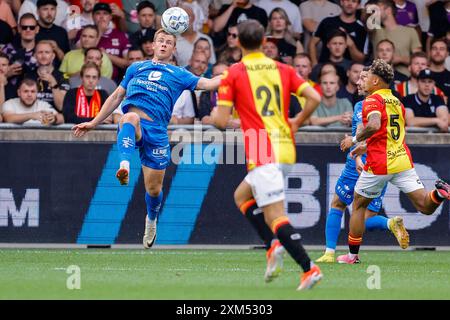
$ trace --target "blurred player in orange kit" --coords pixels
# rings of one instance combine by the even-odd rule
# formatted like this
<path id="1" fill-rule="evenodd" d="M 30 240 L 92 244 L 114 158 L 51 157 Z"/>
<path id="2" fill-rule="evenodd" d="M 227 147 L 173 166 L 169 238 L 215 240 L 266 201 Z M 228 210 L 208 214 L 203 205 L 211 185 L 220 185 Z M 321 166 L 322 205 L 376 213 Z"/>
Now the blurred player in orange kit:
<path id="1" fill-rule="evenodd" d="M 242 61 L 231 66 L 223 76 L 219 89 L 217 106 L 211 114 L 213 122 L 218 128 L 225 128 L 234 105 L 239 115 L 244 136 L 247 165 L 249 172 L 236 190 L 234 196 L 236 204 L 256 229 L 265 242 L 267 251 L 267 267 L 264 279 L 269 282 L 279 274 L 282 268 L 282 255 L 285 249 L 304 270 L 298 290 L 311 289 L 323 276 L 318 266 L 312 263 L 301 243 L 301 236 L 291 225 L 284 209 L 284 177 L 296 162 L 296 154 L 294 135 L 298 128 L 320 104 L 320 96 L 309 84 L 297 75 L 293 67 L 274 61 L 263 54 L 261 50 L 265 33 L 264 28 L 258 21 L 250 19 L 238 24 L 238 40 L 243 53 Z M 288 120 L 289 103 L 291 92 L 306 97 L 306 102 L 302 111 L 294 118 Z M 256 206 L 262 209 L 263 214 L 258 214 Z"/>

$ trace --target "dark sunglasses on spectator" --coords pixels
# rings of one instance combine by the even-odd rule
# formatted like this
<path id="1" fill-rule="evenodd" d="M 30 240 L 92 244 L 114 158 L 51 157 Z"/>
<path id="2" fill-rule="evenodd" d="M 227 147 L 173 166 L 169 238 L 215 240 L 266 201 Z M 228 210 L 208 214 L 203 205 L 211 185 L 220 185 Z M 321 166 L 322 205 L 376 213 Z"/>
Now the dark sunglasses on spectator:
<path id="1" fill-rule="evenodd" d="M 227 35 L 229 36 L 233 36 L 231 37 L 235 39 L 239 36 L 237 34 L 228 32 Z"/>
<path id="2" fill-rule="evenodd" d="M 37 26 L 35 25 L 22 25 L 20 26 L 22 30 L 28 30 L 26 29 L 31 30 L 35 30 Z"/>

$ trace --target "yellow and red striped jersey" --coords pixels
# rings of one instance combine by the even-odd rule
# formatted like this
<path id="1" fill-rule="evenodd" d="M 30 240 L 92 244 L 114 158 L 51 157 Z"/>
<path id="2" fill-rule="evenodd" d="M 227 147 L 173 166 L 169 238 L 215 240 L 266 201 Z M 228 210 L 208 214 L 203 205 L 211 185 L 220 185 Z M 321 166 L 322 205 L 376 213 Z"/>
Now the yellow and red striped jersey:
<path id="1" fill-rule="evenodd" d="M 363 124 L 367 125 L 369 116 L 374 113 L 380 114 L 381 118 L 381 127 L 376 133 L 367 140 L 367 157 L 364 169 L 368 172 L 378 175 L 392 174 L 404 171 L 414 167 L 410 151 L 405 142 L 405 109 L 403 105 L 392 93 L 390 89 L 380 89 L 369 96 L 364 100 L 362 114 L 363 120 Z"/>
<path id="2" fill-rule="evenodd" d="M 224 75 L 219 88 L 217 105 L 230 107 L 235 106 L 241 120 L 241 127 L 244 134 L 244 140 L 248 169 L 270 163 L 282 163 L 293 164 L 296 160 L 296 154 L 293 135 L 287 120 L 289 111 L 290 93 L 294 91 L 298 96 L 309 84 L 297 75 L 293 67 L 275 61 L 267 57 L 261 52 L 247 54 L 240 62 L 232 65 Z"/>

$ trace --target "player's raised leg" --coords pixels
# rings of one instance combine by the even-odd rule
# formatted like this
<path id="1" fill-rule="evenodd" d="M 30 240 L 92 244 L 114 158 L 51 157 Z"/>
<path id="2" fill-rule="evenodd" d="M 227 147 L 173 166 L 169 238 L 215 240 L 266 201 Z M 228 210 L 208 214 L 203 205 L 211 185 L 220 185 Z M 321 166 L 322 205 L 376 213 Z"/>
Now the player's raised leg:
<path id="1" fill-rule="evenodd" d="M 130 112 L 123 115 L 120 120 L 119 125 L 119 129 L 117 139 L 117 147 L 119 152 L 120 162 L 120 166 L 117 172 L 116 171 L 116 176 L 119 181 L 121 185 L 127 185 L 129 181 L 130 167 L 131 156 L 134 151 L 136 144 L 136 142 L 140 140 L 142 135 L 141 130 L 140 123 L 140 119 L 139 115 L 133 112 Z"/>
<path id="2" fill-rule="evenodd" d="M 446 182 L 442 180 L 438 180 L 435 185 L 435 189 L 430 192 L 427 191 L 423 188 L 410 192 L 405 192 L 417 210 L 426 215 L 430 215 L 434 213 L 437 208 L 441 205 L 443 201 L 450 199 L 450 186 Z"/>
<path id="3" fill-rule="evenodd" d="M 266 223 L 264 219 L 264 215 L 261 209 L 257 205 L 252 193 L 251 186 L 246 181 L 242 181 L 240 185 L 237 188 L 234 194 L 234 199 L 237 206 L 241 212 L 248 220 L 257 232 L 260 237 L 263 241 L 265 246 L 267 263 L 266 271 L 264 277 L 265 281 L 269 282 L 276 278 L 283 271 L 283 256 L 285 251 L 279 240 L 275 238 L 271 230 Z"/>
<path id="4" fill-rule="evenodd" d="M 142 165 L 142 167 L 144 178 L 145 189 L 146 191 L 145 198 L 147 209 L 147 211 L 143 241 L 144 248 L 148 249 L 152 247 L 156 239 L 157 223 L 158 216 L 160 211 L 163 197 L 162 185 L 165 173 L 165 170 L 156 170 Z"/>

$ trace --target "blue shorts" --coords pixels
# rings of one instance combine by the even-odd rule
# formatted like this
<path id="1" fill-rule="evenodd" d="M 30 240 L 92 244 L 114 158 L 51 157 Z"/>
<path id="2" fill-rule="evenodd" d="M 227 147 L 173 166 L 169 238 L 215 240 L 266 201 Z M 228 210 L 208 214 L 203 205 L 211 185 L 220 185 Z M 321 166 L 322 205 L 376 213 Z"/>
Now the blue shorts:
<path id="1" fill-rule="evenodd" d="M 144 119 L 140 119 L 142 138 L 136 142 L 136 148 L 139 149 L 141 164 L 152 169 L 159 170 L 164 170 L 169 166 L 171 157 L 169 139 L 167 131 L 167 128 L 155 122 Z M 120 130 L 119 126 L 118 133 Z"/>
<path id="2" fill-rule="evenodd" d="M 339 199 L 348 206 L 353 202 L 354 194 L 354 189 L 357 181 L 357 177 L 345 174 L 345 170 L 344 170 L 338 180 L 335 187 L 335 192 Z M 386 185 L 383 190 L 380 197 L 374 198 L 367 208 L 370 210 L 379 213 L 382 206 L 382 202 L 384 195 L 386 191 L 387 185 Z"/>

